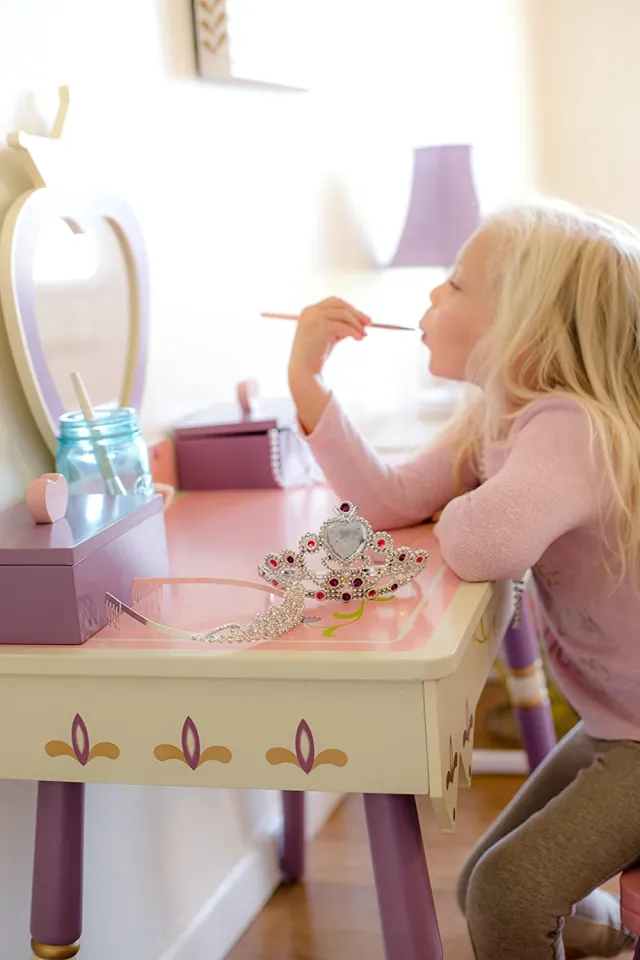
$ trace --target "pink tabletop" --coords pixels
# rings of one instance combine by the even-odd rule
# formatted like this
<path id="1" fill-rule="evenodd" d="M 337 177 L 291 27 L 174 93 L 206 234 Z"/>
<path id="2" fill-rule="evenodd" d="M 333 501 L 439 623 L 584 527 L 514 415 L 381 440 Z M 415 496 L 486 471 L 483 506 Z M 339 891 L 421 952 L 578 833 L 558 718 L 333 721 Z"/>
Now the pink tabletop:
<path id="1" fill-rule="evenodd" d="M 172 576 L 237 578 L 260 582 L 256 569 L 267 553 L 296 547 L 303 534 L 317 531 L 339 501 L 327 487 L 308 487 L 285 490 L 192 492 L 179 495 L 166 514 Z M 424 572 L 390 599 L 333 603 L 308 600 L 305 621 L 289 634 L 259 647 L 263 650 L 312 651 L 395 652 L 416 650 L 425 646 L 461 583 L 445 566 L 429 525 L 393 533 L 394 543 L 428 550 L 431 556 Z M 153 618 L 183 630 L 203 633 L 224 622 L 247 623 L 271 602 L 269 595 L 237 587 L 194 585 L 171 589 L 171 600 L 155 613 L 143 611 Z M 119 649 L 184 649 L 184 643 L 150 634 L 149 629 L 125 617 L 121 625 L 121 638 L 116 641 Z M 113 628 L 107 628 L 85 644 L 85 650 L 113 646 L 116 635 Z"/>

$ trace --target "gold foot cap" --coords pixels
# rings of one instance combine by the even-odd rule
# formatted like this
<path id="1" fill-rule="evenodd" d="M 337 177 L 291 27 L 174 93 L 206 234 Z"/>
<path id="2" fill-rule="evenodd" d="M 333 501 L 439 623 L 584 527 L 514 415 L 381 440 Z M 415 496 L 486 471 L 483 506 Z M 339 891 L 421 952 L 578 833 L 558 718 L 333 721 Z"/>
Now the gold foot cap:
<path id="1" fill-rule="evenodd" d="M 60 946 L 45 945 L 31 938 L 31 948 L 34 955 L 41 960 L 69 960 L 77 955 L 80 949 L 80 944 L 78 943 L 72 945 Z"/>

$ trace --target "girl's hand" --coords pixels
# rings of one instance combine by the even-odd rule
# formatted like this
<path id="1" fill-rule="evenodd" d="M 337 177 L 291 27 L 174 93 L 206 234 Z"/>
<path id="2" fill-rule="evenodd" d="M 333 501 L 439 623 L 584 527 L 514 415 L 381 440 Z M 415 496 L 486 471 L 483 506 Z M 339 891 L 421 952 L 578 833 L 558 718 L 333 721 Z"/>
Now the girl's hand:
<path id="1" fill-rule="evenodd" d="M 318 376 L 322 373 L 325 362 L 336 344 L 348 337 L 361 341 L 367 334 L 366 327 L 372 322 L 369 317 L 346 302 L 336 297 L 332 297 L 304 309 L 299 318 L 289 366 L 290 380 Z"/>
<path id="2" fill-rule="evenodd" d="M 333 297 L 304 309 L 299 318 L 289 365 L 289 385 L 297 410 L 299 422 L 308 435 L 315 430 L 330 399 L 330 394 L 321 382 L 321 375 L 325 362 L 336 344 L 348 337 L 361 341 L 367 334 L 366 328 L 371 322 L 370 318 L 341 299 Z"/>

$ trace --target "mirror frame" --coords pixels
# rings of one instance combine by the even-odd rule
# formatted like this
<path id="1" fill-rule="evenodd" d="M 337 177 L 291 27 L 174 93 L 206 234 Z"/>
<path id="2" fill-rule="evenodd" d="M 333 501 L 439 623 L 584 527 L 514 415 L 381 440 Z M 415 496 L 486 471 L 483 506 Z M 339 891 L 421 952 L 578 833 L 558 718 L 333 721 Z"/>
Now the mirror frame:
<path id="1" fill-rule="evenodd" d="M 41 229 L 53 219 L 63 219 L 74 232 L 88 232 L 98 219 L 105 220 L 114 233 L 124 256 L 129 290 L 129 324 L 127 354 L 118 401 L 120 405 L 140 409 L 144 390 L 149 336 L 149 286 L 147 254 L 141 227 L 129 205 L 116 194 L 105 192 L 90 192 L 82 196 L 69 191 L 43 186 L 28 191 L 16 199 L 7 212 L 0 231 L 0 299 L 12 354 L 26 399 L 43 438 L 52 453 L 56 450 L 60 417 L 65 411 L 59 392 L 53 380 L 39 334 L 36 312 L 36 289 L 33 278 L 33 267 L 36 248 Z"/>

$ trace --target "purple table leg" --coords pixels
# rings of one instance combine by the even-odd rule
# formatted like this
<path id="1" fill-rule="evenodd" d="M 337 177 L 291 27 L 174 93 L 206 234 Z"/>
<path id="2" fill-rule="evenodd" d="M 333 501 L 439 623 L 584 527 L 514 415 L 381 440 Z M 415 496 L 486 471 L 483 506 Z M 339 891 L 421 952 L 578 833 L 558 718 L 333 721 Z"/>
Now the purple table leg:
<path id="1" fill-rule="evenodd" d="M 31 917 L 32 949 L 35 956 L 44 960 L 67 960 L 78 954 L 82 923 L 84 783 L 40 782 L 38 792 Z"/>
<path id="2" fill-rule="evenodd" d="M 522 606 L 519 625 L 509 627 L 505 640 L 507 679 L 512 705 L 515 711 L 531 770 L 535 769 L 556 744 L 556 736 L 540 654 L 539 644 L 526 602 Z"/>
<path id="3" fill-rule="evenodd" d="M 387 795 L 365 794 L 364 801 L 385 949 L 387 960 L 442 960 L 443 954 L 415 798 L 407 795 Z"/>
<path id="4" fill-rule="evenodd" d="M 284 824 L 281 848 L 281 865 L 284 876 L 286 882 L 293 883 L 299 882 L 304 877 L 305 861 L 305 796 L 303 791 L 283 791 L 282 795 L 284 819 Z"/>

